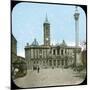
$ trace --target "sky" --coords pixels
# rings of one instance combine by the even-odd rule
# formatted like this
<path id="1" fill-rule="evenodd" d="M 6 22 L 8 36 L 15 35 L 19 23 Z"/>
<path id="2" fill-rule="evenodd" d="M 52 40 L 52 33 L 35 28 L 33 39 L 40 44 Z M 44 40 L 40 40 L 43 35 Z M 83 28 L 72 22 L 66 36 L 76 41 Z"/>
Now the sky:
<path id="1" fill-rule="evenodd" d="M 51 45 L 53 42 L 53 44 L 62 43 L 62 40 L 65 40 L 66 44 L 71 46 L 75 45 L 75 19 L 74 21 L 75 6 L 69 5 L 64 5 L 48 4 L 33 3 L 29 3 L 23 2 L 18 4 L 13 8 L 12 15 L 12 32 L 17 41 L 17 55 L 25 57 L 25 53 L 24 49 L 27 43 L 31 44 L 33 41 L 35 37 L 40 45 L 43 44 L 43 24 L 45 21 L 46 15 L 47 13 L 48 20 L 50 24 Z M 80 43 L 85 40 L 86 40 L 86 17 L 85 13 L 81 7 L 78 7 L 78 12 L 80 13 L 79 22 L 79 41 Z"/>

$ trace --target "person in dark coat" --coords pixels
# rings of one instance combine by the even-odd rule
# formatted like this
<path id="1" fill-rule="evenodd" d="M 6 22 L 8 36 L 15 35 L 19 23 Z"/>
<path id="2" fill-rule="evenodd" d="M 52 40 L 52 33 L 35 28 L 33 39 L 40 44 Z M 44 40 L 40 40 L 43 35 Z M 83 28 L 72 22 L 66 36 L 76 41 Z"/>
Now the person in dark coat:
<path id="1" fill-rule="evenodd" d="M 37 69 L 37 70 L 39 74 L 40 67 L 39 69 L 39 65 Z"/>

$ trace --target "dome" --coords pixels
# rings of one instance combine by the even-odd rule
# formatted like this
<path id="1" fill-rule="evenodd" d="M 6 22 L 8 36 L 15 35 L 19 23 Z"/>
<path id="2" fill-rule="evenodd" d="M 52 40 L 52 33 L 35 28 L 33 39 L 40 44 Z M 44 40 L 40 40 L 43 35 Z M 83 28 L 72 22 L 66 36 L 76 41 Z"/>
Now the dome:
<path id="1" fill-rule="evenodd" d="M 65 41 L 64 39 L 60 45 L 61 46 L 67 46 L 67 43 L 66 45 Z"/>
<path id="2" fill-rule="evenodd" d="M 37 38 L 35 38 L 31 45 L 34 46 L 38 46 L 39 45 L 36 39 Z"/>

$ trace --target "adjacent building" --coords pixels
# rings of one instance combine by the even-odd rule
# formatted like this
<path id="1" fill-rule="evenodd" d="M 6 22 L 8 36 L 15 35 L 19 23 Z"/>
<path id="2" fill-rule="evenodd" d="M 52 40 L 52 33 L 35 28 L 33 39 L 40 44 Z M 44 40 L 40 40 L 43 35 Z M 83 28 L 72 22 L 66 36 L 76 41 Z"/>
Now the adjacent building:
<path id="1" fill-rule="evenodd" d="M 24 57 L 18 56 L 17 55 L 17 41 L 15 37 L 14 38 L 13 34 L 11 34 L 11 59 L 12 69 L 11 67 L 12 71 L 12 78 L 14 79 L 20 77 L 25 76 L 27 72 L 27 67 L 26 62 Z"/>
<path id="2" fill-rule="evenodd" d="M 14 38 L 13 34 L 11 34 L 11 55 L 12 63 L 14 63 L 17 59 L 17 41 L 15 37 Z"/>

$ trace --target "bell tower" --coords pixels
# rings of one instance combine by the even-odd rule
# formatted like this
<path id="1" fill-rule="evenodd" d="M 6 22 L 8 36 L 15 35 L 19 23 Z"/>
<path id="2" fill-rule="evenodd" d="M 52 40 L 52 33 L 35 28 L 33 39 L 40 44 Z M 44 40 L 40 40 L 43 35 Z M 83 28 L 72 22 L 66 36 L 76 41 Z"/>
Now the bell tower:
<path id="1" fill-rule="evenodd" d="M 48 45 L 46 46 L 50 45 L 50 23 L 48 22 L 47 13 L 46 15 L 45 22 L 43 23 L 44 35 L 44 45 Z"/>

